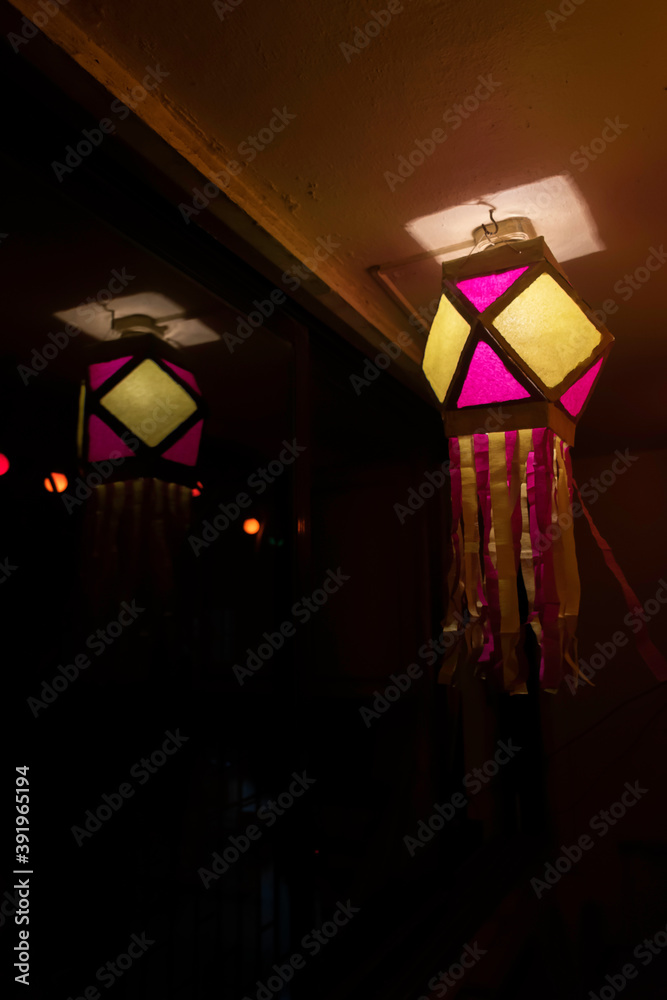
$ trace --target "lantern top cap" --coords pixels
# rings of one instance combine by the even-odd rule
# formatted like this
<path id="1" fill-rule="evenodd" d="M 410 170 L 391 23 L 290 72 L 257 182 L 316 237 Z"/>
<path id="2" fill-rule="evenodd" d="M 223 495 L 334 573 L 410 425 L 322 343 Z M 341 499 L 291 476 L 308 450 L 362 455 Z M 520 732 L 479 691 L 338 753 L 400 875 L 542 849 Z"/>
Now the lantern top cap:
<path id="1" fill-rule="evenodd" d="M 111 339 L 103 341 L 97 341 L 86 346 L 85 350 L 88 364 L 109 360 L 128 355 L 166 361 L 188 368 L 188 362 L 184 356 L 190 353 L 179 345 L 154 334 L 140 331 L 134 329 L 121 336 L 115 336 Z"/>
<path id="2" fill-rule="evenodd" d="M 531 240 L 513 241 L 499 245 L 443 263 L 443 279 L 456 282 L 464 278 L 482 276 L 496 272 L 524 266 L 546 260 L 562 274 L 561 268 L 545 242 L 544 237 L 538 236 Z"/>
<path id="3" fill-rule="evenodd" d="M 114 330 L 119 332 L 121 338 L 146 334 L 152 334 L 163 340 L 167 326 L 158 324 L 152 317 L 142 314 L 133 314 L 122 317 L 114 317 L 112 326 Z"/>

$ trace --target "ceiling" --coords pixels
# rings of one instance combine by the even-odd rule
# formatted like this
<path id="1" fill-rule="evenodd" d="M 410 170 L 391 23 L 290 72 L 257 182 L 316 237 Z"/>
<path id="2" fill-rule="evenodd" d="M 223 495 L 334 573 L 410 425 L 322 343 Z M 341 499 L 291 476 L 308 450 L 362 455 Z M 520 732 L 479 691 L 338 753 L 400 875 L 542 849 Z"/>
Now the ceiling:
<path id="1" fill-rule="evenodd" d="M 664 334 L 664 270 L 640 271 L 633 290 L 627 282 L 665 237 L 664 163 L 666 158 L 664 47 L 667 7 L 646 0 L 631 10 L 621 0 L 561 2 L 565 15 L 524 0 L 448 4 L 434 0 L 350 1 L 320 6 L 301 0 L 286 5 L 250 0 L 231 0 L 126 4 L 125 0 L 91 0 L 62 7 L 41 29 L 116 97 L 133 102 L 135 113 L 205 177 L 223 179 L 224 196 L 212 197 L 206 211 L 227 219 L 270 261 L 305 260 L 315 273 L 301 284 L 335 325 L 342 321 L 374 347 L 408 329 L 412 341 L 393 365 L 424 395 L 426 387 L 418 367 L 426 338 L 372 276 L 369 269 L 391 262 L 404 262 L 425 249 L 406 228 L 417 219 L 485 199 L 490 195 L 566 174 L 582 211 L 567 224 L 573 231 L 589 222 L 599 249 L 568 260 L 565 269 L 572 283 L 593 308 L 604 309 L 617 344 L 576 439 L 578 448 L 603 452 L 623 443 L 638 448 L 665 446 L 667 413 L 662 400 L 667 351 Z M 425 306 L 438 294 L 438 269 L 433 265 L 417 285 Z M 471 231 L 454 227 L 442 233 L 452 244 L 469 240 Z M 420 146 L 427 151 L 420 165 L 397 171 Z M 534 219 L 541 213 L 516 197 L 515 210 Z M 30 18 L 34 0 L 14 0 L 14 6 Z M 568 210 L 558 190 L 551 197 L 562 212 Z M 161 77 L 150 92 L 132 89 Z M 194 207 L 192 190 L 185 190 L 182 204 Z M 488 220 L 488 208 L 479 206 L 479 224 Z M 548 212 L 542 235 L 550 241 Z M 427 142 L 437 128 L 439 143 Z M 243 210 L 230 216 L 229 203 Z"/>

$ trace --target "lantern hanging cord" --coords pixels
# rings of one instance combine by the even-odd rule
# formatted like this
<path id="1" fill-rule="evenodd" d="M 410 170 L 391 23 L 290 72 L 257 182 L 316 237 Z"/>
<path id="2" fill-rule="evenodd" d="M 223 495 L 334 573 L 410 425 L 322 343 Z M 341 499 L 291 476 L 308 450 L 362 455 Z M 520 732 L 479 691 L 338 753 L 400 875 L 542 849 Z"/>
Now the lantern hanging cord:
<path id="1" fill-rule="evenodd" d="M 109 329 L 104 338 L 105 341 L 112 340 L 116 339 L 114 335 L 115 311 L 113 308 L 109 308 L 106 303 L 103 306 L 104 310 L 109 313 L 111 317 L 111 323 Z"/>
<path id="2" fill-rule="evenodd" d="M 482 223 L 481 228 L 482 228 L 490 246 L 494 245 L 491 238 L 491 235 L 495 235 L 498 231 L 498 222 L 493 217 L 493 212 L 497 209 L 490 207 L 489 212 L 490 217 L 495 226 L 494 234 L 489 234 L 486 224 Z M 477 249 L 482 239 L 478 239 L 471 247 L 466 257 L 471 256 Z"/>

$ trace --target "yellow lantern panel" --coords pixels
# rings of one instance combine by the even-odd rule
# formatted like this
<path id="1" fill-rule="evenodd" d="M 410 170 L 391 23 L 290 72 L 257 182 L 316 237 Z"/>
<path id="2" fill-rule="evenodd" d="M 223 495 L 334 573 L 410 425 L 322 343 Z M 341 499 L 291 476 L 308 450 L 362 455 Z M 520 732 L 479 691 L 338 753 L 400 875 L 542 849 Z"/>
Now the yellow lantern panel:
<path id="1" fill-rule="evenodd" d="M 493 320 L 493 325 L 549 389 L 556 386 L 577 366 L 588 359 L 602 339 L 600 332 L 579 307 L 550 275 L 542 274 L 515 299 Z"/>
<path id="2" fill-rule="evenodd" d="M 470 331 L 470 325 L 443 294 L 433 322 L 425 350 L 422 366 L 424 372 L 440 402 L 444 401 Z"/>
<path id="3" fill-rule="evenodd" d="M 102 405 L 149 447 L 154 447 L 181 425 L 197 408 L 193 399 L 182 387 L 178 385 L 152 360 L 148 359 L 139 365 L 101 399 Z"/>

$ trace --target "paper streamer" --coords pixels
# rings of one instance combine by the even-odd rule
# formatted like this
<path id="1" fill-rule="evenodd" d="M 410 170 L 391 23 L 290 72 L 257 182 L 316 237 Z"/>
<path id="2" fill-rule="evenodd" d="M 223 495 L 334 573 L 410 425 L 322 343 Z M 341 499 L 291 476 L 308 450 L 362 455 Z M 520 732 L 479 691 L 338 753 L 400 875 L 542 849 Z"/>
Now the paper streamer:
<path id="1" fill-rule="evenodd" d="M 445 631 L 453 629 L 452 607 L 467 610 L 469 618 L 457 650 L 451 652 L 438 680 L 448 684 L 460 664 L 473 661 L 492 673 L 501 688 L 512 694 L 527 694 L 528 666 L 524 650 L 525 628 L 530 624 L 541 646 L 540 683 L 545 690 L 556 691 L 565 673 L 578 674 L 576 628 L 581 594 L 574 543 L 572 504 L 572 477 L 567 446 L 549 429 L 524 430 L 471 435 L 449 440 L 452 477 L 452 535 L 456 572 Z M 525 621 L 520 617 L 517 574 L 522 573 L 528 604 Z"/>

